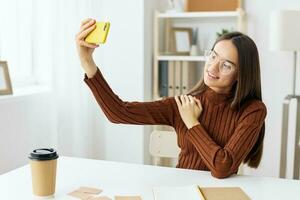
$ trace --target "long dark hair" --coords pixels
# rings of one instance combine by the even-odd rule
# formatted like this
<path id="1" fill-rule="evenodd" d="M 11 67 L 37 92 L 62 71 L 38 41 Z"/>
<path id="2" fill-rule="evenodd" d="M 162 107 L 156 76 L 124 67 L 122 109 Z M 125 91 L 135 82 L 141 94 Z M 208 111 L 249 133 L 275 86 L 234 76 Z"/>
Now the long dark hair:
<path id="1" fill-rule="evenodd" d="M 219 37 L 214 44 L 212 49 L 214 49 L 215 45 L 219 42 L 223 40 L 230 40 L 234 45 L 237 49 L 238 55 L 238 79 L 231 89 L 234 93 L 234 97 L 231 103 L 231 109 L 239 109 L 247 100 L 253 99 L 262 100 L 261 87 L 260 69 L 259 56 L 258 51 L 256 45 L 252 39 L 246 35 L 242 33 L 238 32 L 230 32 Z M 263 123 L 259 136 L 255 144 L 249 153 L 246 157 L 243 162 L 248 164 L 249 167 L 257 168 L 261 160 L 263 149 L 263 141 L 265 133 L 265 123 Z M 194 94 L 203 92 L 208 86 L 204 83 L 204 79 L 201 79 L 187 94 Z"/>

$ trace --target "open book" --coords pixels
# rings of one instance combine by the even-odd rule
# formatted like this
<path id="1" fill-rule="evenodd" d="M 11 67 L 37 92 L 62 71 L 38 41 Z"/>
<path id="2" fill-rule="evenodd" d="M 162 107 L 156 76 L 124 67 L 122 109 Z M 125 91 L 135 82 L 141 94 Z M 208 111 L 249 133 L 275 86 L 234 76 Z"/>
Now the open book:
<path id="1" fill-rule="evenodd" d="M 241 188 L 237 187 L 200 187 L 197 185 L 190 185 L 192 186 L 188 186 L 166 187 L 157 187 L 153 188 L 154 199 L 157 200 L 250 200 L 250 198 L 245 194 Z"/>

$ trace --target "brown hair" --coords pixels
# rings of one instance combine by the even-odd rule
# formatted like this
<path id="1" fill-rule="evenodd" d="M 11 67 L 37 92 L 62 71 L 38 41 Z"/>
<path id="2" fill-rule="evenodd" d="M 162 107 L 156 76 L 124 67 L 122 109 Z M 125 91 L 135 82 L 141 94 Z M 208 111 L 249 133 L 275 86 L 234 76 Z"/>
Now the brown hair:
<path id="1" fill-rule="evenodd" d="M 239 32 L 230 32 L 219 37 L 214 44 L 212 50 L 214 49 L 215 45 L 219 42 L 223 40 L 230 40 L 234 45 L 237 49 L 238 53 L 238 79 L 236 83 L 232 86 L 232 90 L 234 95 L 231 105 L 231 109 L 238 109 L 247 101 L 253 99 L 262 100 L 261 88 L 260 67 L 258 51 L 256 46 L 254 42 L 251 38 L 244 34 Z M 263 142 L 265 130 L 265 123 L 263 123 L 259 136 L 255 144 L 249 153 L 246 157 L 243 162 L 248 164 L 249 167 L 257 168 L 261 160 L 263 149 Z M 208 87 L 204 82 L 203 77 L 187 94 L 194 94 L 201 93 Z"/>

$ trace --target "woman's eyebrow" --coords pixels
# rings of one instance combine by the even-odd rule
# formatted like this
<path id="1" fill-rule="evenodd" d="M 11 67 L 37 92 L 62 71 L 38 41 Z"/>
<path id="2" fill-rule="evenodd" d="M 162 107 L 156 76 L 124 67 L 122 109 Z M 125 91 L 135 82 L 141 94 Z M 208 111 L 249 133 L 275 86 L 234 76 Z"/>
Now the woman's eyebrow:
<path id="1" fill-rule="evenodd" d="M 225 59 L 223 60 L 227 60 L 225 61 L 229 62 L 234 65 L 236 66 L 237 65 L 233 62 L 229 60 Z M 213 51 L 216 55 L 220 57 L 218 53 L 214 50 Z M 223 58 L 222 57 L 222 59 L 223 59 Z"/>

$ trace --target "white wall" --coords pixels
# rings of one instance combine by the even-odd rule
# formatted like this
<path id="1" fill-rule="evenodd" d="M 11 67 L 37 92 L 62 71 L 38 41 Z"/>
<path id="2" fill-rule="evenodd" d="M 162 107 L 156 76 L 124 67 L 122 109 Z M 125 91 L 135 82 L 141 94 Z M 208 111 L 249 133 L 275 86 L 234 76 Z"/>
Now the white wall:
<path id="1" fill-rule="evenodd" d="M 94 1 L 94 16 L 100 20 L 106 19 L 111 22 L 111 27 L 107 43 L 95 51 L 95 60 L 106 79 L 115 93 L 124 101 L 145 101 L 145 93 L 150 92 L 150 84 L 145 82 L 145 77 L 144 38 L 144 1 L 131 0 L 129 1 Z M 144 126 L 128 125 L 112 124 L 105 117 L 104 128 L 101 133 L 105 136 L 104 141 L 105 145 L 104 149 L 105 153 L 104 159 L 122 161 L 140 163 L 144 162 Z M 148 72 L 150 67 L 148 63 Z M 145 91 L 145 83 L 147 85 Z M 103 119 L 103 114 L 101 113 Z"/>
<path id="2" fill-rule="evenodd" d="M 36 81 L 42 84 L 42 89 L 22 88 L 16 86 L 13 79 L 14 96 L 10 97 L 0 97 L 0 134 L 1 138 L 0 143 L 0 174 L 23 165 L 28 162 L 28 155 L 33 148 L 44 147 L 57 147 L 57 125 L 55 105 L 53 96 L 51 90 L 51 85 L 50 81 L 52 77 L 50 76 L 53 66 L 52 47 L 52 37 L 45 37 L 44 33 L 45 24 L 48 25 L 48 32 L 52 32 L 49 27 L 53 27 L 49 20 L 52 14 L 53 8 L 49 2 L 44 1 L 44 6 L 49 9 L 43 11 L 43 15 L 35 19 L 33 24 L 37 25 L 40 21 L 44 22 L 43 26 L 37 26 L 40 28 L 34 32 L 36 44 L 31 46 L 33 52 L 38 52 L 39 56 L 32 57 L 32 65 L 40 66 L 34 73 L 36 76 Z M 2 20 L 8 20 L 12 17 L 5 15 L 13 12 L 14 7 L 0 6 L 9 9 L 2 13 Z M 17 45 L 8 45 L 2 49 L 3 53 L 8 48 L 13 48 L 8 51 L 13 52 Z M 8 67 L 10 67 L 10 63 L 18 63 L 18 61 L 10 62 L 14 57 L 8 57 Z M 5 22 L 1 28 L 1 32 L 8 30 Z M 27 44 L 31 41 L 25 41 L 21 40 L 19 42 Z M 1 0 L 1 5 L 5 4 L 6 0 Z M 21 27 L 16 22 L 17 29 Z M 36 16 L 37 12 L 33 12 L 32 15 Z M 27 62 L 23 62 L 24 68 L 29 66 L 24 66 Z M 24 32 L 32 32 L 29 30 L 24 30 Z M 22 68 L 20 63 L 17 68 Z M 40 6 L 39 3 L 34 6 Z M 0 38 L 7 40 L 9 38 Z M 10 77 L 14 77 L 12 73 Z M 12 69 L 11 73 L 15 72 Z M 31 52 L 26 53 L 30 55 Z"/>
<path id="3" fill-rule="evenodd" d="M 245 169 L 245 174 L 279 177 L 279 168 L 281 133 L 281 122 L 282 102 L 284 98 L 288 93 L 292 93 L 292 76 L 293 58 L 291 52 L 271 52 L 269 49 L 269 14 L 271 10 L 288 9 L 300 9 L 300 1 L 296 0 L 288 0 L 284 1 L 278 0 L 268 0 L 264 1 L 258 0 L 245 1 L 245 8 L 248 18 L 248 33 L 255 41 L 258 47 L 260 55 L 262 78 L 262 82 L 263 98 L 267 106 L 268 112 L 266 123 L 266 130 L 263 159 L 259 168 L 255 170 Z M 297 93 L 300 94 L 299 69 L 300 63 L 298 62 L 298 68 Z M 299 24 L 299 19 L 295 19 L 295 25 Z M 291 158 L 291 152 L 287 155 Z M 300 57 L 298 55 L 298 61 Z"/>
<path id="4" fill-rule="evenodd" d="M 1 129 L 0 134 L 1 137 L 0 142 L 0 174 L 23 165 L 28 162 L 28 155 L 32 148 L 36 148 L 42 146 L 47 147 L 52 146 L 56 146 L 56 126 L 55 121 L 54 105 L 51 101 L 51 94 L 47 92 L 30 96 L 17 97 L 13 99 L 0 99 L 0 125 Z"/>

